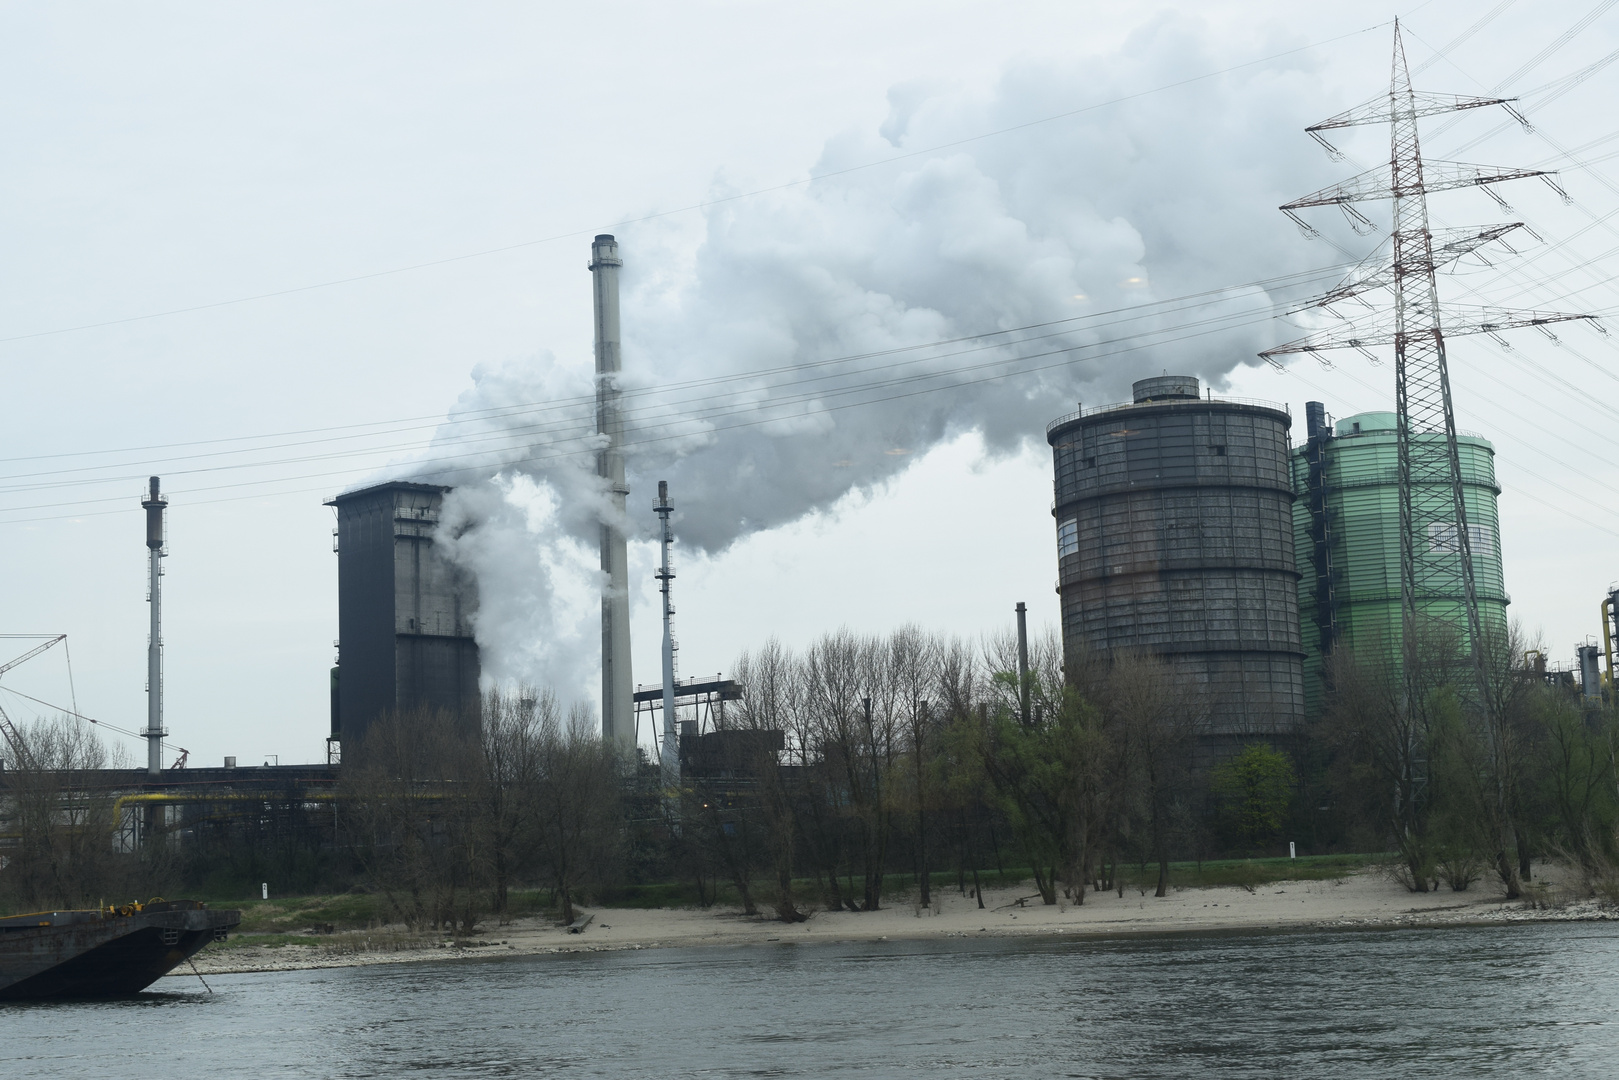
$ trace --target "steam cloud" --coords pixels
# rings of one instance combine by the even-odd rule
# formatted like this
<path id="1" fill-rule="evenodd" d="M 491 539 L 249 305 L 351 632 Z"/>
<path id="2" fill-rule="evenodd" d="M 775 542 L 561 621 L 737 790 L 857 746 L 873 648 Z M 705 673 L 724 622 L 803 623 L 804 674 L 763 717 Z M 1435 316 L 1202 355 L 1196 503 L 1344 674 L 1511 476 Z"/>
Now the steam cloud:
<path id="1" fill-rule="evenodd" d="M 1265 321 L 1096 360 L 1054 349 L 1118 338 L 1119 328 L 1086 329 L 1083 321 L 981 342 L 895 352 L 910 346 L 1040 324 L 1285 274 L 1329 261 L 1299 239 L 1274 208 L 1330 170 L 1297 129 L 1334 109 L 1306 60 L 1266 65 L 991 138 L 961 140 L 1232 65 L 1197 21 L 1165 17 L 1137 32 L 1117 55 L 1065 65 L 1014 65 L 988 94 L 904 84 L 889 91 L 889 116 L 876 131 L 848 130 L 827 140 L 810 184 L 712 207 L 696 236 L 674 223 L 621 231 L 629 476 L 634 507 L 665 477 L 677 495 L 679 543 L 717 553 L 739 538 L 829 507 L 850 491 L 875 489 L 940 442 L 976 430 L 991 454 L 1015 453 L 1077 402 L 1124 400 L 1131 380 L 1164 370 L 1198 374 L 1213 385 L 1274 340 Z M 594 698 L 599 664 L 597 526 L 609 507 L 595 474 L 592 358 L 542 355 L 524 363 L 479 366 L 418 475 L 438 461 L 455 487 L 440 537 L 481 582 L 477 631 L 489 677 L 552 684 L 563 697 Z M 1274 299 L 1260 288 L 1233 289 L 1196 315 L 1272 313 Z M 940 145 L 947 148 L 839 175 L 850 167 Z M 470 422 L 466 418 L 535 401 L 553 404 Z M 632 513 L 630 536 L 651 535 L 651 514 Z M 1243 46 L 1241 60 L 1294 43 Z M 1128 326 L 1137 335 L 1166 326 L 1148 318 Z M 632 575 L 651 564 L 632 544 Z M 463 467 L 469 453 L 481 462 L 474 478 Z"/>

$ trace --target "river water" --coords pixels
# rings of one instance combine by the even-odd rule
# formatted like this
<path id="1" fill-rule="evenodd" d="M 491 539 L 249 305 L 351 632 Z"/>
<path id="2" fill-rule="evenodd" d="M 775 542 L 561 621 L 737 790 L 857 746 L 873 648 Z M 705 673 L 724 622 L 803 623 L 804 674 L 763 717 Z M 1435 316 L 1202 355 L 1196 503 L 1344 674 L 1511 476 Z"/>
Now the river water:
<path id="1" fill-rule="evenodd" d="M 963 940 L 656 950 L 502 958 L 210 977 L 211 995 L 194 979 L 164 979 L 157 990 L 128 1001 L 0 1006 L 0 1074 L 7 1078 L 370 1077 L 374 1076 L 713 1077 L 885 1077 L 970 1075 L 990 1077 L 1458 1077 L 1539 1075 L 1610 1078 L 1619 1074 L 1619 924 L 1567 924 L 1380 932 L 1175 936 L 1108 941 Z"/>

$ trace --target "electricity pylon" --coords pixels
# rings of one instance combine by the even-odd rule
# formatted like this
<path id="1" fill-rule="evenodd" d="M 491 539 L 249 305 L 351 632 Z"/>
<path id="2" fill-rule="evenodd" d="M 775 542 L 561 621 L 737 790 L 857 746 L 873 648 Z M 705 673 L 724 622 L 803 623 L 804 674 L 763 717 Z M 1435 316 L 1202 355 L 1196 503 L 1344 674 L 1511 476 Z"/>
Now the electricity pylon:
<path id="1" fill-rule="evenodd" d="M 1470 656 L 1486 710 L 1491 706 L 1483 655 L 1485 635 L 1479 614 L 1472 553 L 1478 541 L 1495 542 L 1468 524 L 1445 344 L 1446 336 L 1481 333 L 1590 317 L 1585 315 L 1479 307 L 1442 307 L 1437 296 L 1436 270 L 1521 227 L 1522 223 L 1432 232 L 1426 203 L 1428 193 L 1477 186 L 1506 206 L 1487 186 L 1513 179 L 1540 177 L 1567 200 L 1549 172 L 1422 159 L 1417 118 L 1497 105 L 1528 127 L 1509 99 L 1423 93 L 1412 90 L 1399 28 L 1396 22 L 1389 94 L 1305 129 L 1337 159 L 1343 158 L 1322 133 L 1361 125 L 1387 123 L 1391 131 L 1389 163 L 1280 207 L 1310 235 L 1318 235 L 1296 212 L 1308 207 L 1337 206 L 1360 233 L 1376 228 L 1353 204 L 1373 200 L 1393 200 L 1392 257 L 1386 264 L 1357 267 L 1345 281 L 1309 306 L 1322 308 L 1381 287 L 1393 290 L 1392 312 L 1262 352 L 1269 361 L 1286 354 L 1393 344 L 1396 360 L 1397 441 L 1401 556 L 1402 633 L 1407 644 L 1413 640 L 1419 621 L 1446 603 L 1461 603 Z"/>
<path id="2" fill-rule="evenodd" d="M 1466 627 L 1467 649 L 1490 741 L 1496 782 L 1497 866 L 1510 897 L 1517 895 L 1516 873 L 1506 856 L 1514 833 L 1505 790 L 1506 750 L 1498 699 L 1491 686 L 1485 656 L 1487 640 L 1478 605 L 1473 556 L 1474 542 L 1497 542 L 1469 526 L 1445 346 L 1445 338 L 1590 317 L 1584 315 L 1489 308 L 1442 308 L 1438 298 L 1436 271 L 1523 224 L 1446 231 L 1436 237 L 1429 224 L 1428 193 L 1476 186 L 1507 207 L 1489 186 L 1509 180 L 1539 176 L 1567 202 L 1568 197 L 1547 172 L 1422 159 L 1417 120 L 1421 117 L 1499 105 L 1529 128 L 1509 99 L 1419 93 L 1412 89 L 1397 21 L 1389 94 L 1305 129 L 1336 159 L 1342 158 L 1322 132 L 1375 123 L 1389 123 L 1391 134 L 1389 164 L 1280 207 L 1308 234 L 1317 234 L 1296 212 L 1308 207 L 1337 206 L 1362 235 L 1376 228 L 1353 204 L 1371 200 L 1392 200 L 1391 260 L 1384 266 L 1357 267 L 1347 280 L 1309 306 L 1321 308 L 1381 287 L 1393 291 L 1392 316 L 1284 345 L 1260 354 L 1269 361 L 1286 354 L 1393 343 L 1396 360 L 1397 441 L 1401 560 L 1401 621 L 1406 741 L 1398 806 L 1412 836 L 1418 804 L 1426 801 L 1427 763 L 1415 716 L 1428 692 L 1415 649 L 1423 621 L 1447 612 Z"/>

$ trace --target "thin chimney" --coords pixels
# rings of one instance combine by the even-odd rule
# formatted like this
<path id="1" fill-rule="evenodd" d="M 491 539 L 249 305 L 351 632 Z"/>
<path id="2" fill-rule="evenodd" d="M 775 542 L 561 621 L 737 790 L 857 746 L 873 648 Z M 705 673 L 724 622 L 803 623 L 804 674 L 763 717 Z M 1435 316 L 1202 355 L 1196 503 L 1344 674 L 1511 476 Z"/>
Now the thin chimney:
<path id="1" fill-rule="evenodd" d="M 659 501 L 655 509 L 660 519 L 661 566 L 655 576 L 659 579 L 663 602 L 662 674 L 662 738 L 660 758 L 662 781 L 667 792 L 677 788 L 680 781 L 679 739 L 675 705 L 676 678 L 675 657 L 677 649 L 672 624 L 674 609 L 672 604 L 671 583 L 675 576 L 670 559 L 672 536 L 670 517 L 673 508 L 669 501 L 667 481 L 659 481 Z"/>
<path id="2" fill-rule="evenodd" d="M 160 478 L 153 475 L 149 481 L 149 494 L 141 503 L 146 512 L 146 544 L 149 554 L 150 633 L 148 655 L 148 724 L 143 734 L 148 742 L 148 775 L 157 776 L 163 771 L 163 738 L 167 733 L 163 725 L 163 680 L 161 618 L 161 561 L 164 556 L 166 498 L 160 494 Z"/>
<path id="3" fill-rule="evenodd" d="M 602 599 L 602 731 L 604 740 L 631 749 L 635 736 L 631 658 L 626 540 L 624 533 L 627 493 L 623 450 L 624 432 L 620 389 L 616 380 L 621 370 L 621 350 L 618 277 L 622 264 L 613 235 L 595 236 L 590 267 L 593 277 L 598 433 L 606 436 L 606 444 L 597 454 L 597 475 L 606 481 L 610 494 L 610 515 L 600 528 L 600 557 L 604 591 Z"/>

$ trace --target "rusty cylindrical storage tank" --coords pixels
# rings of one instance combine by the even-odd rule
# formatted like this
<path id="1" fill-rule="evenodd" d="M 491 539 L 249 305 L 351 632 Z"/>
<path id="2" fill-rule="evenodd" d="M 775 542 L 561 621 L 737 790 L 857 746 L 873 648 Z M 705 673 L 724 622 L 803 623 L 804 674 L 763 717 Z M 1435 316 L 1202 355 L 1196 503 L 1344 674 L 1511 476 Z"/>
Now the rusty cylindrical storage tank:
<path id="1" fill-rule="evenodd" d="M 1084 410 L 1049 424 L 1046 435 L 1053 449 L 1063 638 L 1070 659 L 1085 651 L 1104 657 L 1125 649 L 1160 656 L 1197 687 L 1206 719 L 1204 748 L 1221 757 L 1252 739 L 1286 740 L 1300 731 L 1304 716 L 1303 662 L 1294 542 L 1288 411 L 1270 403 L 1202 398 L 1195 377 L 1168 376 L 1135 382 L 1132 403 Z"/>

